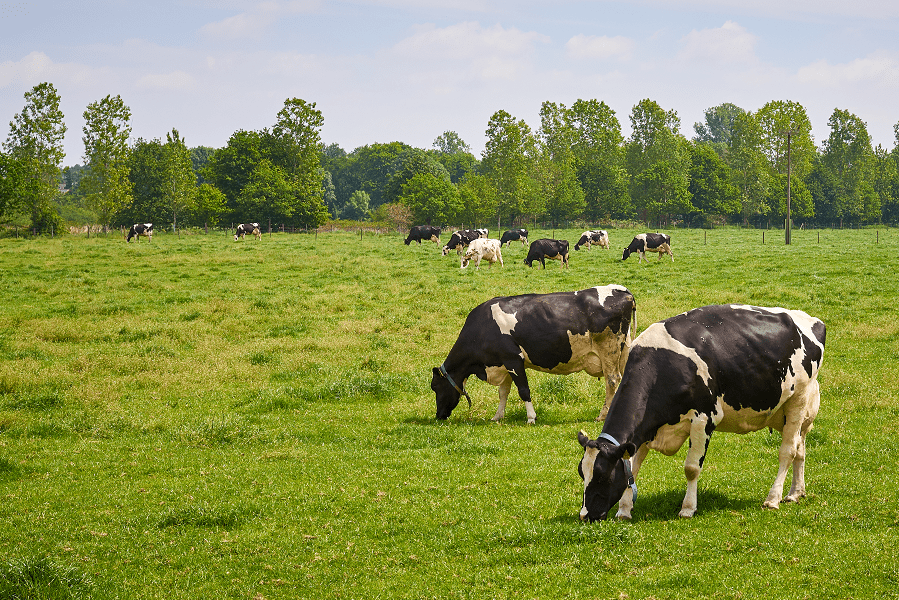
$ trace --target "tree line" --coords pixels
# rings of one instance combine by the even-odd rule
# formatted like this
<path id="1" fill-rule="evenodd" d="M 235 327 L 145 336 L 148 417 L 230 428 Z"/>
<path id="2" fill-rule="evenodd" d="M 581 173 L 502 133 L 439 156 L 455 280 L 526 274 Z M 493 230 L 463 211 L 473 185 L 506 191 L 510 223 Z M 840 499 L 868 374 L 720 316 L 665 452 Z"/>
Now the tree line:
<path id="1" fill-rule="evenodd" d="M 159 227 L 211 226 L 225 222 L 265 221 L 299 227 L 317 227 L 332 219 L 388 221 L 400 226 L 415 224 L 511 225 L 530 222 L 637 220 L 660 226 L 708 226 L 716 222 L 758 226 L 785 222 L 788 181 L 793 220 L 819 225 L 893 223 L 899 222 L 899 123 L 893 150 L 873 146 L 864 121 L 846 110 L 835 109 L 829 120 L 830 135 L 816 147 L 805 107 L 793 101 L 770 101 L 754 113 L 729 103 L 707 109 L 691 140 L 682 135 L 678 114 L 647 98 L 635 104 L 629 116 L 632 134 L 624 139 L 616 112 L 600 100 L 578 100 L 570 106 L 544 101 L 536 128 L 500 109 L 487 122 L 485 149 L 478 158 L 456 132 L 447 130 L 426 150 L 397 141 L 366 145 L 347 152 L 336 144 L 324 145 L 319 135 L 325 119 L 314 103 L 288 98 L 270 126 L 259 131 L 236 130 L 223 148 L 188 147 L 176 128 L 157 139 L 131 141 L 131 111 L 119 96 L 109 96 L 88 105 L 83 114 L 84 163 L 62 169 L 65 124 L 54 85 L 43 82 L 25 94 L 25 108 L 14 117 L 0 156 L 0 222 L 22 221 L 38 231 L 59 230 L 68 222 L 90 222 L 113 226 L 152 221 Z"/>

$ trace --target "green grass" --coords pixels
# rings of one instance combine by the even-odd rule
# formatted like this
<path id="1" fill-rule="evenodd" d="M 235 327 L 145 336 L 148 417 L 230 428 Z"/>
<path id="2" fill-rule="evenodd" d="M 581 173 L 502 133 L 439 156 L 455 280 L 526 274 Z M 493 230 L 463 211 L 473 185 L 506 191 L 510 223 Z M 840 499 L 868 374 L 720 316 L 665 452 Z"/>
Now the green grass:
<path id="1" fill-rule="evenodd" d="M 187 236 L 155 235 L 152 243 L 125 244 L 119 237 L 0 240 L 0 264 L 5 284 L 0 303 L 0 598 L 687 598 L 870 598 L 899 596 L 897 441 L 899 435 L 899 334 L 896 271 L 899 231 L 853 231 L 793 231 L 793 246 L 784 246 L 782 233 L 728 230 L 671 230 L 676 262 L 619 260 L 634 230 L 611 230 L 613 251 L 572 252 L 571 270 L 526 268 L 522 245 L 504 250 L 505 267 L 460 270 L 455 255 L 442 257 L 432 243 L 402 245 L 402 236 L 342 233 L 267 236 L 235 243 L 228 233 Z M 462 403 L 447 422 L 435 422 L 429 371 L 445 358 L 471 308 L 493 296 L 578 289 L 609 283 L 625 284 L 637 297 L 639 328 L 702 304 L 741 303 L 799 308 L 826 321 L 829 336 L 822 374 L 822 409 L 808 443 L 807 499 L 773 512 L 760 508 L 777 469 L 778 434 L 715 435 L 699 482 L 699 513 L 688 521 L 676 517 L 684 492 L 683 451 L 673 458 L 651 453 L 641 472 L 633 522 L 580 523 L 579 428 L 595 436 L 604 386 L 582 374 L 561 378 L 529 371 L 539 423 L 530 427 L 515 391 L 503 424 L 490 423 L 498 401 L 495 387 L 469 381 L 474 406 Z M 573 243 L 580 231 L 555 231 Z"/>

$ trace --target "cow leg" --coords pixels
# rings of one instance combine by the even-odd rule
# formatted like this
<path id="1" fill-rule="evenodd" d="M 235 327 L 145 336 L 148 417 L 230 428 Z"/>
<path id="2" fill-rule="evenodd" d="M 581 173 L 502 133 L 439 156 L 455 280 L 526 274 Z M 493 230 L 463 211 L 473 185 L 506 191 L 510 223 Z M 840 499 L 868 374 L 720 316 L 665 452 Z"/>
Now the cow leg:
<path id="1" fill-rule="evenodd" d="M 492 420 L 493 421 L 499 421 L 504 419 L 507 400 L 511 389 L 512 381 L 511 377 L 507 375 L 503 381 L 499 385 L 499 403 L 498 408 Z"/>
<path id="2" fill-rule="evenodd" d="M 504 267 L 503 259 L 502 256 L 501 251 L 498 251 L 497 253 L 497 257 L 502 267 Z M 491 265 L 492 267 L 492 262 Z"/>
<path id="3" fill-rule="evenodd" d="M 631 519 L 631 512 L 634 503 L 633 494 L 633 490 L 627 486 L 619 502 L 619 507 L 615 518 L 624 519 Z M 644 443 L 637 451 L 635 455 L 631 460 L 632 471 L 635 481 L 641 464 L 648 454 L 649 450 L 648 446 Z"/>
<path id="4" fill-rule="evenodd" d="M 525 372 L 523 360 L 510 363 L 504 363 L 504 366 L 509 373 L 512 381 L 515 383 L 520 397 L 524 402 L 527 415 L 527 424 L 534 424 L 536 421 L 536 413 L 534 409 L 531 397 L 529 385 Z"/>
<path id="5" fill-rule="evenodd" d="M 790 491 L 783 501 L 788 502 L 794 502 L 806 496 L 804 476 L 804 465 L 806 453 L 806 436 L 813 426 L 813 421 L 817 414 L 820 402 L 820 389 L 817 379 L 809 384 L 808 393 L 809 403 L 805 420 L 801 429 L 799 442 L 796 455 L 793 462 L 793 477 Z"/>
<path id="6" fill-rule="evenodd" d="M 690 426 L 690 447 L 687 453 L 684 468 L 685 476 L 687 480 L 687 489 L 679 516 L 688 518 L 693 516 L 697 509 L 697 500 L 698 480 L 706 453 L 711 433 L 707 429 L 709 417 L 703 414 L 693 413 Z"/>

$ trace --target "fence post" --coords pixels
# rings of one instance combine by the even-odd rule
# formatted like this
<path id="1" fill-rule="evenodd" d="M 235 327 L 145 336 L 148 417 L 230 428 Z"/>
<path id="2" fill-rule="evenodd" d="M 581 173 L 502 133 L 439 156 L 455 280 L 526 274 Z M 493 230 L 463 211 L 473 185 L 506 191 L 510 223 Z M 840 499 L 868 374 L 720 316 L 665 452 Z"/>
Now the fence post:
<path id="1" fill-rule="evenodd" d="M 707 231 L 704 231 L 704 245 L 707 245 Z"/>
<path id="2" fill-rule="evenodd" d="M 763 230 L 762 242 L 764 246 L 765 243 L 765 230 Z"/>

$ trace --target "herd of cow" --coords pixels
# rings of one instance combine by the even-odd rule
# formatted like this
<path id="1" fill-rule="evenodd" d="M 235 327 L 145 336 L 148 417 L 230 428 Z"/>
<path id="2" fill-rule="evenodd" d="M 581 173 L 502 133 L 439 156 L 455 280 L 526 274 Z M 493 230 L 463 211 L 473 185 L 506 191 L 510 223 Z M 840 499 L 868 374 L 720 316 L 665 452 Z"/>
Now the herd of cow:
<path id="1" fill-rule="evenodd" d="M 689 439 L 684 471 L 688 485 L 679 515 L 693 517 L 697 508 L 697 483 L 713 431 L 744 433 L 766 429 L 782 432 L 778 471 L 763 506 L 774 509 L 805 496 L 804 467 L 807 435 L 818 412 L 821 397 L 817 377 L 823 358 L 826 330 L 823 322 L 799 310 L 741 305 L 713 305 L 694 309 L 651 325 L 632 341 L 636 315 L 636 300 L 631 292 L 618 284 L 577 291 L 492 298 L 471 310 L 445 361 L 433 369 L 431 387 L 436 396 L 436 419 L 447 419 L 463 396 L 472 404 L 464 385 L 471 375 L 499 388 L 499 406 L 492 420 L 502 420 L 513 382 L 525 407 L 528 424 L 537 422 L 526 373 L 528 369 L 563 375 L 582 371 L 605 380 L 605 399 L 596 421 L 604 421 L 601 434 L 594 440 L 581 430 L 577 437 L 584 451 L 577 469 L 583 481 L 581 520 L 603 520 L 617 503 L 617 517 L 629 519 L 637 495 L 636 476 L 650 449 L 671 456 Z M 527 245 L 527 230 L 508 230 L 500 240 L 488 240 L 486 230 L 455 231 L 443 251 L 444 255 L 455 249 L 462 257 L 462 267 L 481 258 L 502 263 L 500 247 L 517 240 Z M 643 261 L 648 250 L 671 256 L 670 237 L 664 234 L 640 234 L 625 248 L 623 260 L 636 251 Z M 543 239 L 530 243 L 526 264 L 552 257 L 568 263 L 568 241 Z M 584 233 L 574 249 L 596 245 L 608 249 L 608 233 L 602 230 Z M 405 241 L 439 240 L 439 229 L 424 226 L 415 229 Z M 791 466 L 793 479 L 786 497 L 782 491 Z"/>
<path id="2" fill-rule="evenodd" d="M 491 266 L 497 261 L 503 267 L 502 246 L 509 247 L 513 241 L 519 241 L 529 249 L 524 263 L 531 268 L 534 261 L 539 261 L 545 270 L 545 259 L 559 260 L 561 268 L 569 266 L 569 244 L 568 240 L 546 239 L 535 240 L 528 245 L 528 229 L 518 229 L 506 230 L 499 240 L 487 238 L 490 232 L 486 229 L 455 230 L 441 250 L 444 256 L 455 250 L 461 258 L 460 268 L 466 268 L 473 260 L 478 270 L 481 260 L 486 259 Z M 638 263 L 642 261 L 647 262 L 645 252 L 657 252 L 661 260 L 663 253 L 668 255 L 674 260 L 669 235 L 660 233 L 638 234 L 624 250 L 622 260 L 626 260 L 632 253 L 638 253 Z M 604 230 L 584 231 L 574 247 L 576 251 L 583 247 L 588 250 L 594 245 L 608 250 L 610 246 L 608 232 Z M 413 227 L 404 242 L 407 246 L 412 242 L 433 241 L 436 245 L 440 243 L 441 228 L 432 226 L 423 225 Z"/>
<path id="3" fill-rule="evenodd" d="M 463 396 L 472 404 L 464 385 L 471 375 L 499 388 L 499 405 L 492 420 L 502 420 L 513 382 L 525 407 L 528 424 L 536 420 L 526 369 L 564 375 L 582 371 L 605 380 L 605 398 L 597 420 L 604 422 L 601 434 L 594 440 L 581 430 L 576 437 L 584 451 L 577 468 L 583 482 L 581 520 L 603 520 L 617 503 L 617 517 L 629 519 L 637 496 L 636 476 L 650 449 L 672 456 L 689 439 L 684 469 L 688 485 L 679 515 L 688 518 L 696 513 L 698 479 L 713 431 L 744 433 L 769 428 L 782 432 L 778 472 L 763 505 L 772 509 L 805 496 L 804 468 L 807 435 L 818 412 L 821 397 L 817 377 L 823 358 L 826 330 L 823 322 L 799 310 L 741 305 L 713 305 L 694 309 L 648 326 L 635 340 L 636 300 L 632 292 L 618 284 L 577 291 L 492 298 L 471 310 L 444 363 L 433 369 L 431 387 L 436 395 L 436 419 L 447 419 Z M 528 249 L 525 265 L 553 258 L 568 266 L 569 241 L 542 238 L 528 244 L 528 230 L 514 229 L 504 232 L 500 239 L 489 239 L 487 229 L 454 231 L 442 251 L 444 256 L 454 249 L 461 257 L 461 268 L 484 261 L 502 263 L 501 248 L 519 240 Z M 672 256 L 670 236 L 658 232 L 637 235 L 624 250 L 622 261 L 635 252 L 643 262 L 647 251 Z M 585 231 L 574 248 L 610 247 L 607 231 Z M 439 244 L 440 227 L 414 226 L 405 242 L 429 240 Z M 133 224 L 125 239 L 152 237 L 152 223 Z M 249 234 L 262 236 L 258 222 L 238 225 L 235 241 Z M 782 494 L 789 467 L 793 478 L 788 495 Z"/>

